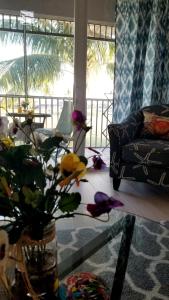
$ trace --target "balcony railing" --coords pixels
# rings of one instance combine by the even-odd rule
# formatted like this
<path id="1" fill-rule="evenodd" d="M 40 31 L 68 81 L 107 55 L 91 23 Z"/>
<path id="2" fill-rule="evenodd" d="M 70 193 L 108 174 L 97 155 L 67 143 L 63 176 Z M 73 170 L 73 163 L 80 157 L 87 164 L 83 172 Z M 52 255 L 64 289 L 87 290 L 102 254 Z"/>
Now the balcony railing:
<path id="1" fill-rule="evenodd" d="M 86 142 L 86 147 L 98 147 L 102 148 L 108 146 L 107 126 L 110 121 L 111 123 L 112 117 L 112 100 L 106 99 L 95 99 L 87 98 L 87 124 L 92 126 L 92 129 L 87 133 Z M 63 106 L 64 100 L 72 101 L 72 98 L 66 97 L 58 97 L 36 96 L 28 96 L 27 99 L 29 100 L 30 106 L 34 111 L 36 113 L 47 113 L 52 116 L 47 118 L 44 124 L 45 128 L 55 128 L 59 119 Z M 11 113 L 12 112 L 17 112 L 19 107 L 25 99 L 25 96 L 15 95 L 0 95 L 0 115 L 3 116 L 7 114 L 7 112 Z M 44 121 L 40 118 L 35 120 L 38 122 L 42 122 Z M 12 122 L 11 117 L 7 117 L 9 118 L 9 123 Z M 24 120 L 20 117 L 21 121 Z"/>

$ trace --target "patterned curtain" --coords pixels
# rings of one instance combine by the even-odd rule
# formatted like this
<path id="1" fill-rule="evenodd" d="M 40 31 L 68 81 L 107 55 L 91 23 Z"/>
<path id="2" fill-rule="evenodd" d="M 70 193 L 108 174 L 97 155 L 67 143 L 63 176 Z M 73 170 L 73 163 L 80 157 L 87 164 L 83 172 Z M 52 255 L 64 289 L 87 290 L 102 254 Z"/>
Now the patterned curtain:
<path id="1" fill-rule="evenodd" d="M 116 13 L 116 49 L 115 72 L 114 101 L 114 119 L 116 122 L 120 122 L 132 112 L 136 111 L 144 106 L 154 104 L 169 103 L 169 0 L 117 0 Z"/>

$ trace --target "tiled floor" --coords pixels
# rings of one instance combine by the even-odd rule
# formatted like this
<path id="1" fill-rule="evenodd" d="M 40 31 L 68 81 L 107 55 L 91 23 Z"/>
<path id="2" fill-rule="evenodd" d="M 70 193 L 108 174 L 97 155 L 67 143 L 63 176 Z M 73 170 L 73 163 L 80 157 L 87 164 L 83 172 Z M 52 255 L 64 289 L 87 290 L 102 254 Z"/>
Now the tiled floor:
<path id="1" fill-rule="evenodd" d="M 159 188 L 143 183 L 136 182 L 132 181 L 122 180 L 120 186 L 119 191 L 114 191 L 112 184 L 112 178 L 109 177 L 109 173 L 108 168 L 101 170 L 97 171 L 92 168 L 89 168 L 87 174 L 85 177 L 89 182 L 81 182 L 78 188 L 75 184 L 73 187 L 73 192 L 80 192 L 82 199 L 81 203 L 82 203 L 78 209 L 83 214 L 87 213 L 86 204 L 94 202 L 94 194 L 98 191 L 103 192 L 123 202 L 124 206 L 117 209 L 122 211 L 146 218 L 158 222 L 169 221 L 169 193 L 165 189 Z M 82 216 L 75 216 L 75 218 L 67 220 L 61 219 L 58 224 L 58 229 L 64 229 L 78 227 L 96 226 L 103 225 L 103 223 L 88 217 Z"/>
<path id="2" fill-rule="evenodd" d="M 95 191 L 98 189 L 108 193 L 113 196 L 125 203 L 124 207 L 119 209 L 126 211 L 154 220 L 169 220 L 169 191 L 160 187 L 156 187 L 145 183 L 137 182 L 133 181 L 121 180 L 121 184 L 118 192 L 113 190 L 112 182 L 112 178 L 109 177 L 110 153 L 110 148 L 104 149 L 96 149 L 102 154 L 102 158 L 106 164 L 107 168 L 101 171 L 97 171 L 91 168 L 88 172 L 87 177 L 89 177 L 89 184 L 93 185 Z M 86 150 L 86 157 L 89 153 L 95 154 L 87 149 Z M 90 165 L 92 166 L 92 162 Z"/>
<path id="3" fill-rule="evenodd" d="M 124 206 L 119 208 L 120 210 L 156 221 L 165 221 L 169 220 L 169 194 L 167 190 L 144 183 L 124 180 L 122 180 L 118 191 L 114 191 L 112 184 L 112 178 L 109 177 L 109 149 L 101 150 L 103 149 L 96 149 L 102 154 L 102 158 L 106 163 L 107 167 L 101 170 L 97 170 L 93 169 L 91 157 L 89 160 L 88 169 L 87 173 L 85 177 L 89 182 L 81 182 L 78 188 L 75 184 L 72 189 L 81 193 L 82 199 L 82 205 L 80 205 L 80 209 L 82 213 L 86 213 L 86 204 L 94 202 L 94 195 L 97 191 L 101 191 L 119 200 L 124 203 Z M 89 218 L 83 217 L 77 217 L 71 221 L 75 224 L 72 226 L 86 226 L 86 221 L 89 226 L 93 224 L 93 220 Z M 85 155 L 86 157 L 90 157 L 95 154 L 95 153 L 86 148 Z M 64 226 L 64 222 L 62 219 L 62 223 L 61 227 Z"/>
<path id="4" fill-rule="evenodd" d="M 94 148 L 95 150 L 99 152 L 102 159 L 106 164 L 107 167 L 109 167 L 110 163 L 110 149 L 108 148 Z M 92 166 L 92 157 L 93 155 L 97 155 L 97 154 L 88 148 L 85 148 L 85 154 L 86 158 L 89 158 L 89 166 Z"/>

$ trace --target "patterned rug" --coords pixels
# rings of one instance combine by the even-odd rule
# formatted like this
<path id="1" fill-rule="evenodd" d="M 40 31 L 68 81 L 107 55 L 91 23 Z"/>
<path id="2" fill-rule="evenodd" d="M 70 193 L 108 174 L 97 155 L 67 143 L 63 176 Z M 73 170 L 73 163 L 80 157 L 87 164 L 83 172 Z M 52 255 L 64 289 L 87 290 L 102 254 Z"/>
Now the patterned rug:
<path id="1" fill-rule="evenodd" d="M 137 218 L 131 247 L 129 260 L 125 280 L 122 297 L 121 300 L 169 300 L 169 223 L 164 225 L 160 225 L 157 223 Z M 102 248 L 83 264 L 78 267 L 75 271 L 89 271 L 99 275 L 105 280 L 111 290 L 116 264 L 121 236 L 119 235 Z M 62 257 L 66 257 L 84 245 L 88 241 L 94 237 L 100 232 L 103 232 L 101 227 L 93 229 L 89 228 L 79 228 L 73 231 L 72 230 L 58 231 L 57 235 L 58 241 L 58 246 L 59 262 Z"/>

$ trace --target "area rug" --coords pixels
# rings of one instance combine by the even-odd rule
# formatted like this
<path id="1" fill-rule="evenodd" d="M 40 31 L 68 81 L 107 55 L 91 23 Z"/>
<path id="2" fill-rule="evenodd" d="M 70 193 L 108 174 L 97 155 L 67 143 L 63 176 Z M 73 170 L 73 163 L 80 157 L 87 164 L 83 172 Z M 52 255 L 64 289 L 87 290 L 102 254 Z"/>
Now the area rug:
<path id="1" fill-rule="evenodd" d="M 169 300 L 169 223 L 161 224 L 137 218 L 131 246 L 130 255 L 125 280 L 123 291 L 121 299 L 124 300 Z M 118 236 L 109 242 L 85 262 L 78 267 L 74 272 L 81 271 L 89 271 L 101 276 L 106 282 L 111 290 L 118 254 L 119 246 L 121 235 L 119 234 Z M 58 248 L 58 258 L 60 262 L 63 257 L 67 257 L 85 244 L 104 229 L 100 227 L 91 229 L 92 228 L 78 228 L 75 230 L 65 230 L 57 232 Z"/>

